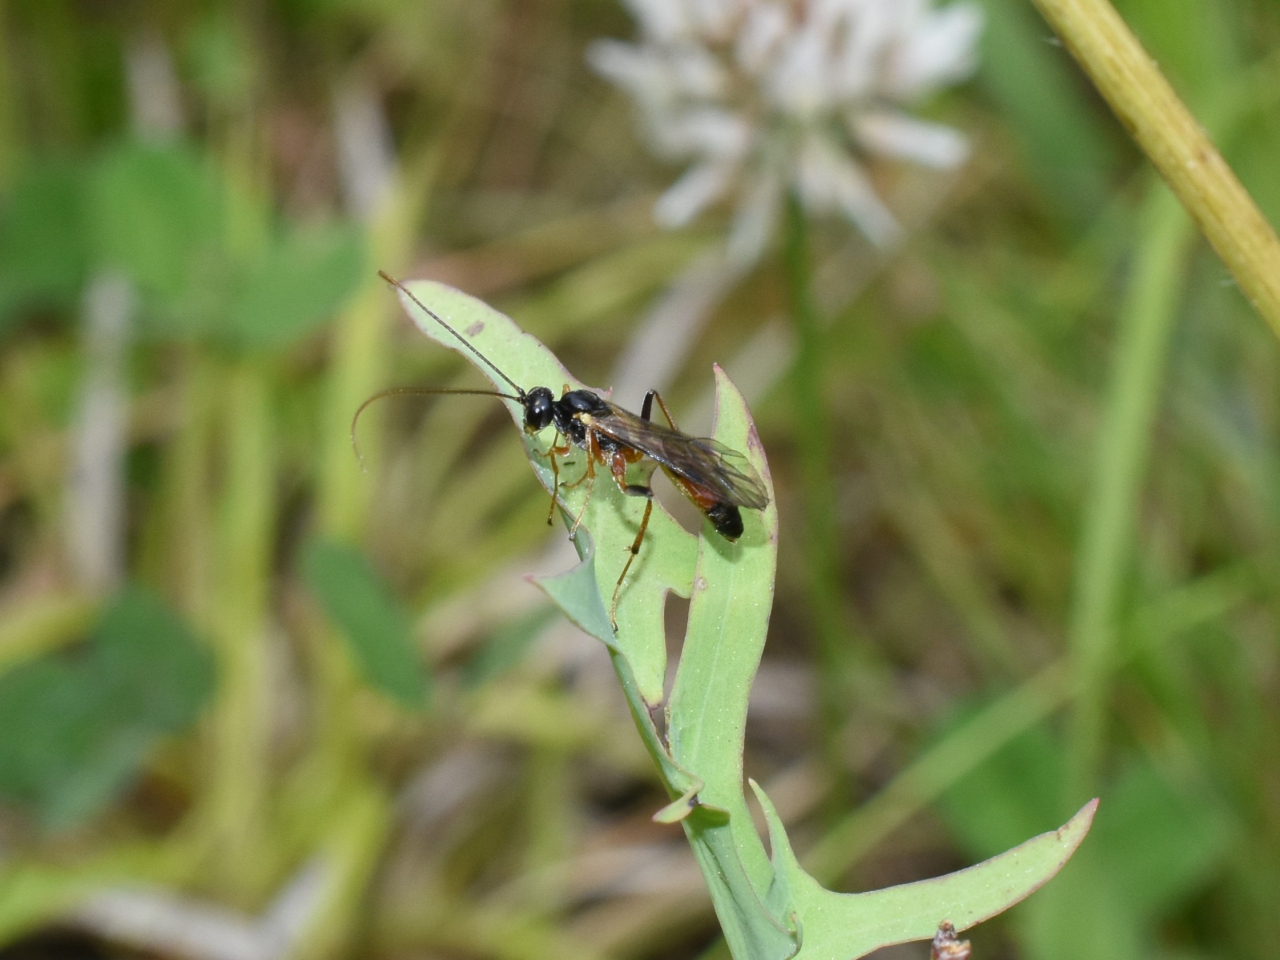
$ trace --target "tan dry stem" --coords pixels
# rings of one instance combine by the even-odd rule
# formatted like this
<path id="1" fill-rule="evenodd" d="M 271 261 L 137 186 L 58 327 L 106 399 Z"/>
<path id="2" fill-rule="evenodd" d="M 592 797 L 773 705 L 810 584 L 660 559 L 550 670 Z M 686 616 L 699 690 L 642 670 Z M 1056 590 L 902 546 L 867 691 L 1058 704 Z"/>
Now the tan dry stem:
<path id="1" fill-rule="evenodd" d="M 1276 334 L 1280 337 L 1280 241 L 1237 178 L 1153 61 L 1107 0 L 1032 0 L 1199 225 L 1246 295 Z"/>

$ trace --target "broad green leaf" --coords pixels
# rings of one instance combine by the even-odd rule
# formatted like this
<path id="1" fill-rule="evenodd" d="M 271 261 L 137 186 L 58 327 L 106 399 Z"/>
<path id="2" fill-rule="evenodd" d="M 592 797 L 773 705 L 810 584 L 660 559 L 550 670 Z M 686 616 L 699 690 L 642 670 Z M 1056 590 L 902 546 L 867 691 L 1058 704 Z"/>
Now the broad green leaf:
<path id="1" fill-rule="evenodd" d="M 194 721 L 213 688 L 213 657 L 207 648 L 195 638 L 183 621 L 154 594 L 142 588 L 126 588 L 108 610 L 94 633 L 89 660 L 85 665 L 106 697 L 111 714 L 158 733 L 178 730 Z"/>
<path id="2" fill-rule="evenodd" d="M 221 237 L 219 183 L 210 164 L 189 149 L 179 145 L 154 145 L 130 141 L 109 150 L 100 160 L 90 180 L 87 210 L 94 253 L 99 264 L 120 269 L 144 290 L 172 301 L 182 297 L 193 278 L 204 275 L 209 258 L 217 258 Z"/>
<path id="3" fill-rule="evenodd" d="M 315 540 L 304 550 L 301 567 L 308 585 L 347 642 L 353 659 L 364 678 L 373 686 L 406 707 L 419 709 L 426 701 L 428 681 L 414 641 L 411 617 L 361 553 L 348 545 L 326 540 Z"/>
<path id="4" fill-rule="evenodd" d="M 82 170 L 68 162 L 44 162 L 34 166 L 14 187 L 0 211 L 0 332 L 21 307 L 37 303 L 71 303 L 81 288 L 85 274 L 87 253 L 84 232 Z"/>
<path id="5" fill-rule="evenodd" d="M 360 233 L 351 225 L 335 224 L 326 227 L 294 230 L 275 241 L 252 267 L 233 300 L 227 317 L 228 335 L 237 344 L 257 348 L 272 348 L 286 346 L 309 333 L 332 316 L 356 287 L 365 266 Z"/>
<path id="6" fill-rule="evenodd" d="M 1107 816 L 1099 819 L 1096 852 L 1105 854 L 1107 871 L 1134 915 L 1157 921 L 1186 898 L 1200 892 L 1209 878 L 1215 875 L 1234 838 L 1227 813 L 1213 796 L 1171 782 L 1149 763 L 1137 763 L 1130 767 L 1107 795 Z"/>
<path id="7" fill-rule="evenodd" d="M 110 802 L 129 783 L 157 738 L 189 726 L 209 696 L 214 678 L 210 653 L 194 639 L 184 624 L 155 597 L 140 589 L 130 589 L 121 594 L 104 615 L 81 657 L 46 657 L 21 666 L 0 679 L 0 794 L 35 811 L 47 827 L 63 827 L 82 821 Z"/>
<path id="8" fill-rule="evenodd" d="M 614 645 L 626 657 L 645 703 L 652 707 L 662 702 L 666 659 L 663 613 L 667 592 L 689 596 L 697 550 L 696 541 L 656 503 L 640 555 L 632 567 L 616 613 L 620 630 L 615 641 L 606 618 L 579 624 L 601 640 Z M 502 314 L 481 301 L 441 284 L 415 281 L 407 285 L 416 296 L 524 390 L 546 385 L 559 395 L 563 387 L 577 388 L 586 386 L 570 376 L 553 354 Z M 592 532 L 596 547 L 593 568 L 601 597 L 611 598 L 644 509 L 644 499 L 624 496 L 607 474 L 600 473 L 581 527 Z M 513 389 L 402 293 L 401 301 L 409 315 L 428 336 L 468 357 L 502 392 Z M 545 454 L 554 437 L 550 427 L 535 437 L 519 432 L 538 478 L 550 492 L 553 473 Z M 582 507 L 588 484 L 562 488 L 560 498 L 565 517 L 575 516 Z M 584 469 L 584 454 L 576 450 L 561 474 L 561 481 L 577 481 Z M 517 402 L 505 401 L 517 425 L 523 427 L 523 411 Z M 455 402 L 482 402 L 472 398 L 459 397 Z"/>

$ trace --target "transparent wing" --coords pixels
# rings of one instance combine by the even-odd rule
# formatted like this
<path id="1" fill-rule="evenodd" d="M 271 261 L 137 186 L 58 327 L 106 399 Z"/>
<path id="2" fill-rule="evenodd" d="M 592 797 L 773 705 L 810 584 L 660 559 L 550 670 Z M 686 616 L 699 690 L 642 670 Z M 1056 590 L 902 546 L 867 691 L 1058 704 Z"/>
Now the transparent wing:
<path id="1" fill-rule="evenodd" d="M 609 416 L 589 418 L 592 428 L 626 446 L 639 451 L 695 485 L 713 492 L 724 502 L 753 509 L 762 509 L 768 505 L 769 498 L 763 482 L 745 456 L 710 438 L 692 437 L 640 417 L 609 403 Z"/>

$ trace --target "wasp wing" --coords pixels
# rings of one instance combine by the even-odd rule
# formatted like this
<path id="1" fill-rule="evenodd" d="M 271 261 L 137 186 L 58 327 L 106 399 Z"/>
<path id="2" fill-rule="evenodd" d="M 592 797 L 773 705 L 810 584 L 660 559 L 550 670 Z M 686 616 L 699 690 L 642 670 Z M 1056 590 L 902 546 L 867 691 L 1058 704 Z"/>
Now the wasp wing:
<path id="1" fill-rule="evenodd" d="M 693 437 L 645 419 L 610 403 L 608 416 L 591 416 L 590 423 L 592 428 L 620 443 L 644 454 L 691 483 L 714 493 L 724 502 L 753 509 L 762 509 L 768 505 L 769 497 L 763 481 L 744 455 L 710 438 Z"/>

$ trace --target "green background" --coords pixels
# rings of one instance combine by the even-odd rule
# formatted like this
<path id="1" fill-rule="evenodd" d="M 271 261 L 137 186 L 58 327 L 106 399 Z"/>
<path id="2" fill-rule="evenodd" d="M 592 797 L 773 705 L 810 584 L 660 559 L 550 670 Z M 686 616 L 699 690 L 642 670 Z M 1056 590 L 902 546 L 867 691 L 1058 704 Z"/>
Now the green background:
<path id="1" fill-rule="evenodd" d="M 645 154 L 626 99 L 584 66 L 591 40 L 635 34 L 623 6 L 602 0 L 299 0 L 187 3 L 0 0 L 0 936 L 4 956 L 238 955 L 184 951 L 174 932 L 124 936 L 83 905 L 107 890 L 141 890 L 177 930 L 205 930 L 204 949 L 282 938 L 275 956 L 664 959 L 720 950 L 710 904 L 679 829 L 649 821 L 665 802 L 598 644 L 569 629 L 524 575 L 558 573 L 573 557 L 498 403 L 472 399 L 386 399 L 360 423 L 364 473 L 349 442 L 358 403 L 387 385 L 481 386 L 479 374 L 414 330 L 374 271 L 444 280 L 492 303 L 550 346 L 579 381 L 607 386 L 648 309 L 721 234 L 722 210 L 670 235 L 652 225 L 651 202 L 680 171 Z M 664 393 L 681 424 L 706 431 L 714 361 L 747 393 L 773 473 L 781 534 L 776 605 L 747 733 L 746 769 L 776 804 L 803 864 L 834 889 L 863 890 L 947 873 L 1061 824 L 1093 794 L 1103 799 L 1092 835 L 1062 875 L 1025 904 L 970 934 L 979 958 L 1270 958 L 1280 887 L 1280 377 L 1279 347 L 1027 2 L 983 0 L 988 18 L 976 77 L 921 108 L 972 137 L 974 158 L 955 175 L 876 166 L 876 183 L 911 235 L 892 253 L 876 252 L 840 221 L 811 226 L 819 365 L 782 365 L 796 339 L 781 242 L 717 304 L 704 329 L 673 336 L 688 353 Z M 1272 0 L 1125 0 L 1116 5 L 1219 144 L 1270 220 L 1280 221 L 1280 5 Z M 103 360 L 86 346 L 85 311 L 104 278 L 124 278 L 135 306 L 117 373 L 123 398 L 119 557 L 104 580 L 86 576 L 70 546 L 89 535 L 69 508 L 82 405 Z M 128 68 L 158 54 L 172 65 L 178 128 L 151 125 L 130 101 Z M 697 520 L 668 486 L 659 497 L 692 530 Z M 675 637 L 687 606 L 672 600 L 666 616 Z M 920 944 L 884 956 L 924 957 Z"/>

